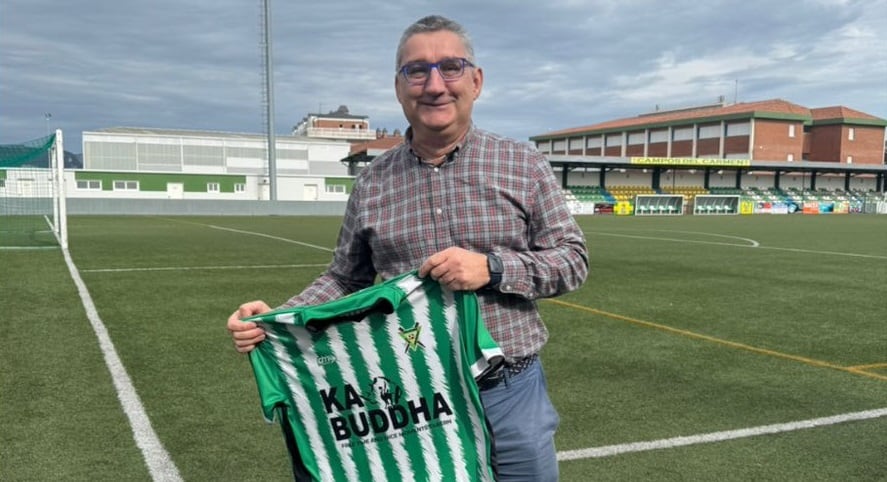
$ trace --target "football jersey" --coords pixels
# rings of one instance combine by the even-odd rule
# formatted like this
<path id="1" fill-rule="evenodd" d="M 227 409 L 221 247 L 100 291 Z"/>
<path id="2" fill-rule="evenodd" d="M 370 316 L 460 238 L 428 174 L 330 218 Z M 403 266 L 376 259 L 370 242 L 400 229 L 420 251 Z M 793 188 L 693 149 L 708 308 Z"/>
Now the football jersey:
<path id="1" fill-rule="evenodd" d="M 474 292 L 451 292 L 430 278 L 422 279 L 413 271 L 328 303 L 282 309 L 248 318 L 266 329 L 266 340 L 249 353 L 266 421 L 280 421 L 297 480 L 352 481 L 493 480 L 492 441 L 476 382 L 501 365 L 505 357 L 483 325 Z"/>

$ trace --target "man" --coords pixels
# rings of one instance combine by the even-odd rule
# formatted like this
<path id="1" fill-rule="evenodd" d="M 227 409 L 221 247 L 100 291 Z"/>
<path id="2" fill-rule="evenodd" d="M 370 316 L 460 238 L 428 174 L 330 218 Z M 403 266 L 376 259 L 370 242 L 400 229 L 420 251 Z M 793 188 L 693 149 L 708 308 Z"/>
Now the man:
<path id="1" fill-rule="evenodd" d="M 472 122 L 472 108 L 483 87 L 483 71 L 477 64 L 470 39 L 460 24 L 438 15 L 422 18 L 405 30 L 396 53 L 395 91 L 409 125 L 404 144 L 381 155 L 358 175 L 346 211 L 333 259 L 326 272 L 284 306 L 324 303 L 373 284 L 377 275 L 386 280 L 418 267 L 419 276 L 433 278 L 451 290 L 477 291 L 485 326 L 507 356 L 507 366 L 481 385 L 481 397 L 493 431 L 499 480 L 557 480 L 558 472 L 553 437 L 559 418 L 549 399 L 538 353 L 549 336 L 536 307 L 537 298 L 556 296 L 578 288 L 587 276 L 588 262 L 584 236 L 569 213 L 557 181 L 544 157 L 527 145 L 476 128 Z M 264 332 L 253 323 L 243 323 L 239 319 L 271 310 L 265 302 L 255 301 L 241 305 L 227 322 L 238 351 L 248 352 L 264 339 Z"/>

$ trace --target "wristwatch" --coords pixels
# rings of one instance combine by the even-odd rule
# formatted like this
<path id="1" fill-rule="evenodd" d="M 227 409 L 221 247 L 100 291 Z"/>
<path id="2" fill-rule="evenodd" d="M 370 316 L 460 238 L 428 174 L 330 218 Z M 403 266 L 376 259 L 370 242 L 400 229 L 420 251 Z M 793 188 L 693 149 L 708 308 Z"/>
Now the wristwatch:
<path id="1" fill-rule="evenodd" d="M 487 254 L 487 263 L 490 279 L 489 283 L 484 287 L 494 289 L 502 282 L 503 268 L 503 264 L 501 258 L 495 254 Z"/>

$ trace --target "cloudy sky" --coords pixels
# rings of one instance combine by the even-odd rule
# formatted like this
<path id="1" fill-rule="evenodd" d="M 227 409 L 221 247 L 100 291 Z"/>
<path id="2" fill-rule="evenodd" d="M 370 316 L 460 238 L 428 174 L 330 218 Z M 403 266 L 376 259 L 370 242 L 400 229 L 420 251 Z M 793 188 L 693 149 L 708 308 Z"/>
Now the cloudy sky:
<path id="1" fill-rule="evenodd" d="M 276 133 L 287 134 L 307 113 L 328 112 L 346 104 L 352 114 L 369 116 L 372 128 L 405 129 L 405 123 L 394 93 L 394 51 L 404 27 L 422 16 L 436 12 L 458 20 L 470 31 L 485 78 L 484 92 L 475 107 L 476 125 L 526 141 L 532 135 L 632 116 L 655 110 L 714 103 L 719 97 L 746 102 L 780 98 L 808 107 L 845 106 L 887 119 L 887 0 L 671 0 L 474 0 L 432 1 L 410 0 L 340 0 L 318 1 L 271 0 Z M 0 5 L 0 145 L 43 137 L 48 127 L 64 129 L 66 151 L 81 152 L 81 132 L 117 126 L 171 128 L 262 133 L 265 117 L 262 102 L 261 0 L 82 0 L 67 2 L 44 0 L 4 0 Z"/>

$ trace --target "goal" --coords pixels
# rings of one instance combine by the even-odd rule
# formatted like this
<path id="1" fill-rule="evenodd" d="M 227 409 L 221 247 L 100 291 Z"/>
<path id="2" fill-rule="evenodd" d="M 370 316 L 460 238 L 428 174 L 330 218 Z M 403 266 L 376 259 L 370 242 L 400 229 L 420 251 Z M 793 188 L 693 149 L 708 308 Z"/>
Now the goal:
<path id="1" fill-rule="evenodd" d="M 57 130 L 52 135 L 18 144 L 0 145 L 0 249 L 67 248 L 67 230 L 64 188 L 64 152 L 62 130 Z"/>

